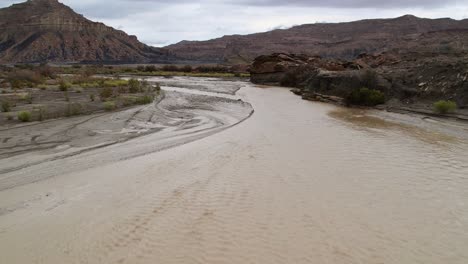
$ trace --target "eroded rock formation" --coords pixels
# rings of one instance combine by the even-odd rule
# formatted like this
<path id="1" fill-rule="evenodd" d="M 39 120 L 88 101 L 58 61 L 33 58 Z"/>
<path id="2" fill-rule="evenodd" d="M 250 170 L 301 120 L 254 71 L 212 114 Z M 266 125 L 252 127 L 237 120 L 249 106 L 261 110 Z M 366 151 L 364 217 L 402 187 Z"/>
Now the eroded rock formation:
<path id="1" fill-rule="evenodd" d="M 169 55 L 166 50 L 150 47 L 140 42 L 135 36 L 129 36 L 125 32 L 111 28 L 101 23 L 91 21 L 76 13 L 70 8 L 55 0 L 29 0 L 29 1 L 11 6 L 0 10 L 0 63 L 56 62 L 60 63 L 73 62 L 106 62 L 110 63 L 151 62 L 162 62 L 168 59 Z"/>

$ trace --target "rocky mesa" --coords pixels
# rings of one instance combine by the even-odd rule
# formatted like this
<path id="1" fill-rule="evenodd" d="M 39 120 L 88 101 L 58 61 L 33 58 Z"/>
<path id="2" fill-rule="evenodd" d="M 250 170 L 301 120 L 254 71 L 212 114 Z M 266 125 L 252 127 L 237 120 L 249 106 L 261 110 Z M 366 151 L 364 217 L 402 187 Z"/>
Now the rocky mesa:
<path id="1" fill-rule="evenodd" d="M 26 2 L 13 5 L 7 8 L 0 9 L 0 63 L 25 63 L 46 62 L 69 63 L 131 63 L 154 62 L 163 62 L 168 60 L 170 54 L 165 50 L 148 46 L 142 43 L 134 36 L 129 36 L 125 32 L 111 28 L 101 23 L 94 22 L 75 12 L 69 7 L 56 0 L 29 0 Z"/>
<path id="2" fill-rule="evenodd" d="M 325 23 L 307 24 L 293 27 L 289 29 L 280 29 L 267 32 L 248 35 L 234 35 L 206 41 L 185 41 L 165 47 L 180 58 L 191 60 L 216 62 L 221 63 L 250 63 L 258 56 L 276 53 L 288 53 L 316 55 L 327 58 L 353 59 L 361 53 L 368 53 L 383 52 L 395 49 L 406 49 L 415 47 L 429 49 L 434 52 L 440 50 L 449 49 L 466 48 L 466 44 L 449 40 L 433 38 L 434 42 L 425 43 L 429 35 L 435 33 L 468 29 L 468 19 L 462 20 L 455 20 L 447 18 L 437 19 L 429 19 L 421 18 L 410 15 L 407 15 L 392 19 L 374 19 L 343 23 Z"/>

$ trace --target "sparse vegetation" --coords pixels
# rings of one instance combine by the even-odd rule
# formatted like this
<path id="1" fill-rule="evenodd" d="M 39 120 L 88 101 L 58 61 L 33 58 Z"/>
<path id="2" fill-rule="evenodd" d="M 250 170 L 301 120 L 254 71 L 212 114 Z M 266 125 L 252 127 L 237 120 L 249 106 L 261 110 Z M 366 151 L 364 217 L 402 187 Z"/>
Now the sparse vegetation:
<path id="1" fill-rule="evenodd" d="M 112 97 L 113 93 L 113 89 L 109 87 L 107 87 L 103 88 L 100 92 L 100 97 L 101 101 L 104 101 L 111 97 Z"/>
<path id="2" fill-rule="evenodd" d="M 154 96 L 149 95 L 145 95 L 142 97 L 138 97 L 136 101 L 137 104 L 142 104 L 140 105 L 148 104 L 152 103 L 154 100 Z"/>
<path id="3" fill-rule="evenodd" d="M 71 88 L 71 84 L 63 80 L 62 79 L 59 83 L 59 87 L 60 91 L 68 91 L 69 88 Z"/>
<path id="4" fill-rule="evenodd" d="M 113 111 L 116 107 L 116 106 L 115 102 L 111 101 L 106 101 L 108 102 L 104 102 L 103 105 L 105 110 L 108 111 Z"/>
<path id="5" fill-rule="evenodd" d="M 454 111 L 457 109 L 457 105 L 455 102 L 448 100 L 441 100 L 433 104 L 434 110 L 434 111 L 440 114 L 446 114 Z"/>
<path id="6" fill-rule="evenodd" d="M 18 120 L 20 120 L 22 122 L 30 122 L 31 120 L 31 112 L 27 111 L 21 111 L 20 113 L 19 111 L 17 118 L 18 116 Z"/>
<path id="7" fill-rule="evenodd" d="M 130 79 L 128 82 L 129 88 L 129 92 L 132 93 L 137 93 L 141 91 L 141 85 L 140 81 L 139 81 L 135 79 Z"/>
<path id="8" fill-rule="evenodd" d="M 369 106 L 374 106 L 385 103 L 385 96 L 381 91 L 365 88 L 361 88 L 356 90 L 355 90 L 349 94 L 350 95 L 345 98 L 345 100 L 348 105 Z"/>
<path id="9" fill-rule="evenodd" d="M 71 117 L 69 116 L 74 116 L 79 115 L 83 113 L 83 108 L 81 104 L 77 103 L 69 103 L 67 106 L 66 112 L 66 116 Z"/>
<path id="10" fill-rule="evenodd" d="M 7 101 L 2 101 L 1 104 L 2 112 L 10 112 L 11 110 L 11 103 Z"/>

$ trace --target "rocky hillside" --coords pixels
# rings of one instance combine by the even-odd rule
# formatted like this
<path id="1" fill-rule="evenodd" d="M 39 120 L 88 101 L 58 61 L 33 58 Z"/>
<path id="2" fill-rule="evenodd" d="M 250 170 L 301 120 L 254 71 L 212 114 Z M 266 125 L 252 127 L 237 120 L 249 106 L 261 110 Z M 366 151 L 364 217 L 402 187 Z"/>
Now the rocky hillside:
<path id="1" fill-rule="evenodd" d="M 13 5 L 7 8 L 0 9 L 0 63 L 22 63 L 45 62 L 69 63 L 76 62 L 105 62 L 110 63 L 115 62 L 119 63 L 146 62 L 161 62 L 167 60 L 169 55 L 166 50 L 150 47 L 140 42 L 135 36 L 129 36 L 125 32 L 116 30 L 101 23 L 93 22 L 76 13 L 72 9 L 56 0 L 29 0 L 26 2 Z"/>
<path id="2" fill-rule="evenodd" d="M 468 109 L 468 52 L 455 53 L 451 52 L 443 52 L 433 53 L 412 51 L 403 53 L 383 53 L 376 55 L 362 54 L 353 60 L 328 59 L 303 55 L 285 54 L 276 54 L 257 57 L 251 68 L 251 79 L 253 83 L 279 85 L 299 88 L 296 93 L 302 95 L 304 99 L 339 102 L 348 97 L 353 91 L 365 87 L 382 92 L 385 96 L 387 107 L 400 109 L 408 107 L 426 110 L 432 109 L 432 104 L 439 100 L 450 100 L 456 102 L 460 109 Z M 468 43 L 468 30 L 465 35 L 464 43 Z"/>
<path id="3" fill-rule="evenodd" d="M 312 24 L 297 26 L 292 28 L 242 36 L 241 35 L 227 36 L 217 39 L 206 41 L 185 41 L 166 47 L 181 58 L 204 61 L 239 63 L 251 62 L 257 56 L 275 53 L 303 53 L 330 58 L 352 59 L 364 52 L 369 53 L 388 51 L 394 49 L 424 48 L 433 51 L 448 49 L 467 49 L 466 44 L 457 42 L 457 30 L 468 29 L 468 19 L 460 21 L 446 18 L 440 19 L 424 19 L 409 15 L 391 19 L 383 19 L 365 20 L 347 23 L 332 23 Z M 436 35 L 450 35 L 448 39 L 430 37 Z M 424 42 L 429 43 L 427 47 Z"/>

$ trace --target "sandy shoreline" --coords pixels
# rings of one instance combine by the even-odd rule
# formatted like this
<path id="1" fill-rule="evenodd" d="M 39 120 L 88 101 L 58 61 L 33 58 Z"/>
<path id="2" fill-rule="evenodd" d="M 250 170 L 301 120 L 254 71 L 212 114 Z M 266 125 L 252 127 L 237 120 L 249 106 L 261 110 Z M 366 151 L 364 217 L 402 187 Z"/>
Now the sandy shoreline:
<path id="1" fill-rule="evenodd" d="M 202 84 L 195 87 L 178 87 L 178 83 L 164 83 L 163 92 L 151 105 L 134 107 L 121 111 L 109 113 L 101 113 L 71 118 L 52 120 L 25 125 L 20 125 L 1 130 L 0 165 L 0 190 L 36 181 L 43 178 L 36 175 L 31 175 L 25 179 L 18 181 L 19 177 L 8 175 L 17 171 L 37 165 L 43 166 L 49 162 L 58 163 L 67 158 L 119 144 L 127 142 L 128 145 L 137 144 L 134 140 L 146 136 L 151 138 L 139 140 L 151 142 L 150 146 L 100 159 L 95 165 L 101 165 L 106 162 L 111 162 L 146 154 L 182 144 L 195 140 L 230 127 L 249 117 L 253 111 L 251 105 L 239 100 L 233 94 L 243 85 L 239 83 L 227 89 L 217 89 L 216 80 L 204 78 L 204 82 L 209 84 L 201 90 Z M 94 165 L 88 161 L 84 166 L 88 168 Z M 152 77 L 152 81 L 159 80 Z M 81 169 L 76 166 L 75 170 Z"/>

